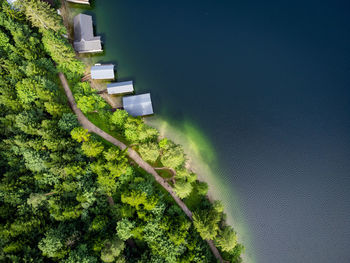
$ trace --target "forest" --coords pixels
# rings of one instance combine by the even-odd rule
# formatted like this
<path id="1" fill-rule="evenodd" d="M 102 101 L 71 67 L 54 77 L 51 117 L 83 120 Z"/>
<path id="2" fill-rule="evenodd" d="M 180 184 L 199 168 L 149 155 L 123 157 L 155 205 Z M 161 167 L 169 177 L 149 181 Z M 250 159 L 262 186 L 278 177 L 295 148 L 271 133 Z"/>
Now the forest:
<path id="1" fill-rule="evenodd" d="M 226 262 L 241 262 L 242 245 L 237 242 L 237 234 L 231 226 L 227 225 L 223 205 L 218 201 L 210 202 L 207 197 L 208 185 L 197 180 L 196 174 L 186 167 L 186 156 L 182 147 L 166 138 L 161 138 L 157 130 L 145 124 L 141 118 L 134 118 L 122 109 L 114 111 L 88 83 L 82 81 L 86 67 L 78 58 L 66 37 L 67 31 L 55 9 L 45 2 L 37 0 L 19 0 L 12 7 L 5 0 L 0 1 L 0 170 L 0 262 L 80 262 L 84 263 L 103 262 L 154 262 L 217 262 L 205 240 L 213 240 Z M 57 73 L 62 71 L 68 80 L 78 106 L 91 122 L 138 152 L 141 157 L 151 165 L 158 168 L 159 174 L 167 180 L 177 194 L 193 212 L 193 222 L 189 219 L 164 189 L 148 174 L 134 163 L 126 153 L 103 139 L 83 128 L 70 108 Z"/>

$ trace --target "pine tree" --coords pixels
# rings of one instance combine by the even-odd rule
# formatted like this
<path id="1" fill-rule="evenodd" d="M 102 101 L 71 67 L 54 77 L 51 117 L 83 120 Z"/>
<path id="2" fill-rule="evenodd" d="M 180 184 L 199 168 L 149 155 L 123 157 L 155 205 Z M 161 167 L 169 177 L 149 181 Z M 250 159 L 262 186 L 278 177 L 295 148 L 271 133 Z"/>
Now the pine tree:
<path id="1" fill-rule="evenodd" d="M 223 230 L 220 231 L 215 239 L 215 243 L 224 251 L 231 251 L 237 244 L 237 236 L 235 231 L 229 226 L 225 226 Z"/>
<path id="2" fill-rule="evenodd" d="M 65 33 L 66 31 L 63 25 L 61 17 L 57 13 L 49 4 L 43 1 L 37 0 L 19 0 L 17 4 L 24 13 L 27 19 L 31 22 L 33 26 L 37 27 L 42 30 L 52 30 L 58 32 Z"/>
<path id="3" fill-rule="evenodd" d="M 202 238 L 205 239 L 209 240 L 215 238 L 219 229 L 219 228 L 218 224 L 220 220 L 220 216 L 214 211 L 212 210 L 208 211 L 204 210 L 201 210 L 194 213 L 193 214 L 193 223 L 196 229 Z"/>

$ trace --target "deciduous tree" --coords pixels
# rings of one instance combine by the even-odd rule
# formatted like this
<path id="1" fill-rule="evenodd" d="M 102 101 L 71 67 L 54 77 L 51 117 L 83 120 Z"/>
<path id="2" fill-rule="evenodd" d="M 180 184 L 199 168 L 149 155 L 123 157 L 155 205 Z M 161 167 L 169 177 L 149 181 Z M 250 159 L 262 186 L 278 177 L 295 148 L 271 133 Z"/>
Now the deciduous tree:
<path id="1" fill-rule="evenodd" d="M 76 127 L 71 131 L 71 135 L 73 139 L 79 142 L 85 142 L 89 141 L 91 134 L 88 133 L 88 130 L 81 127 Z"/>
<path id="2" fill-rule="evenodd" d="M 118 127 L 116 128 L 123 129 L 124 129 L 124 126 L 128 117 L 128 113 L 124 110 L 117 109 L 111 116 L 110 121 Z"/>
<path id="3" fill-rule="evenodd" d="M 102 143 L 95 141 L 87 141 L 82 143 L 82 149 L 85 155 L 89 157 L 96 157 L 103 152 L 104 148 L 102 144 Z"/>
<path id="4" fill-rule="evenodd" d="M 120 239 L 125 241 L 126 240 L 132 237 L 132 230 L 133 230 L 135 226 L 135 222 L 130 221 L 126 218 L 123 218 L 122 220 L 117 223 L 117 227 L 116 228 L 117 234 Z"/>
<path id="5" fill-rule="evenodd" d="M 154 163 L 156 162 L 158 158 L 160 153 L 159 152 L 160 150 L 157 143 L 153 142 L 147 142 L 149 143 L 144 143 L 139 145 L 138 150 L 141 156 L 144 160 L 149 162 Z"/>
<path id="6" fill-rule="evenodd" d="M 101 251 L 101 260 L 104 262 L 113 262 L 118 258 L 116 257 L 120 256 L 125 247 L 125 245 L 123 241 L 118 239 L 115 239 L 111 240 L 107 240 L 104 242 L 104 246 L 102 250 Z"/>
<path id="7" fill-rule="evenodd" d="M 45 201 L 47 197 L 43 194 L 33 193 L 31 193 L 29 198 L 27 200 L 27 204 L 32 206 L 34 209 L 35 210 Z"/>
<path id="8" fill-rule="evenodd" d="M 163 165 L 167 167 L 174 168 L 174 169 L 180 167 L 184 165 L 186 159 L 185 158 L 184 150 L 183 150 L 182 146 L 171 143 L 168 142 L 167 147 L 164 149 L 163 147 L 163 152 L 161 156 L 161 161 Z"/>
<path id="9" fill-rule="evenodd" d="M 64 257 L 67 253 L 67 249 L 65 245 L 65 236 L 61 228 L 57 228 L 59 229 L 51 229 L 47 232 L 46 233 L 44 238 L 39 242 L 38 247 L 42 252 L 44 256 L 46 256 L 52 258 L 57 258 L 59 259 Z"/>

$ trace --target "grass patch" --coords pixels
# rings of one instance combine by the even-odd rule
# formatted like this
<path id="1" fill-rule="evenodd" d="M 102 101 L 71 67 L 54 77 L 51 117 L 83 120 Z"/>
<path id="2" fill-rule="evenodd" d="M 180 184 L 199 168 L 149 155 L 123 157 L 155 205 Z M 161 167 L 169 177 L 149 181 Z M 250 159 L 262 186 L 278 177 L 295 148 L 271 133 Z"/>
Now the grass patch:
<path id="1" fill-rule="evenodd" d="M 168 179 L 172 177 L 173 175 L 170 171 L 166 170 L 157 170 L 157 173 L 162 177 L 166 179 Z"/>
<path id="2" fill-rule="evenodd" d="M 84 115 L 95 125 L 118 140 L 122 142 L 127 145 L 128 145 L 128 142 L 120 132 L 116 130 L 111 128 L 110 121 L 107 115 L 105 114 L 101 114 L 97 112 L 91 112 L 93 113 L 88 113 Z"/>

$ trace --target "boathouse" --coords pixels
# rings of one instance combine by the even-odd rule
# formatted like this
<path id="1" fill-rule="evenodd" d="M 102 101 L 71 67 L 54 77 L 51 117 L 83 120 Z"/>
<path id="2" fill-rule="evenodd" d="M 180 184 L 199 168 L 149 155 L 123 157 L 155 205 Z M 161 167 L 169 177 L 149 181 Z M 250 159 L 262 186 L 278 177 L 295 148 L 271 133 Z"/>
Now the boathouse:
<path id="1" fill-rule="evenodd" d="M 89 3 L 90 5 L 89 0 L 67 0 L 67 2 L 70 2 L 80 4 L 85 4 L 89 5 Z"/>
<path id="2" fill-rule="evenodd" d="M 121 94 L 132 93 L 134 90 L 133 85 L 133 81 L 127 81 L 123 82 L 118 82 L 107 84 L 107 90 L 108 94 Z"/>
<path id="3" fill-rule="evenodd" d="M 95 65 L 91 67 L 91 79 L 101 80 L 104 79 L 113 79 L 115 78 L 114 71 L 114 65 L 112 64 L 107 64 L 103 65 L 99 64 L 95 64 Z"/>
<path id="4" fill-rule="evenodd" d="M 87 53 L 102 52 L 102 49 L 101 40 L 100 36 L 94 36 L 93 31 L 93 24 L 92 17 L 88 15 L 82 14 L 80 14 L 74 17 L 74 49 L 79 53 Z"/>
<path id="5" fill-rule="evenodd" d="M 153 114 L 153 110 L 151 98 L 150 93 L 145 94 L 130 96 L 123 97 L 123 107 L 130 115 L 135 116 L 142 116 L 149 115 Z"/>

